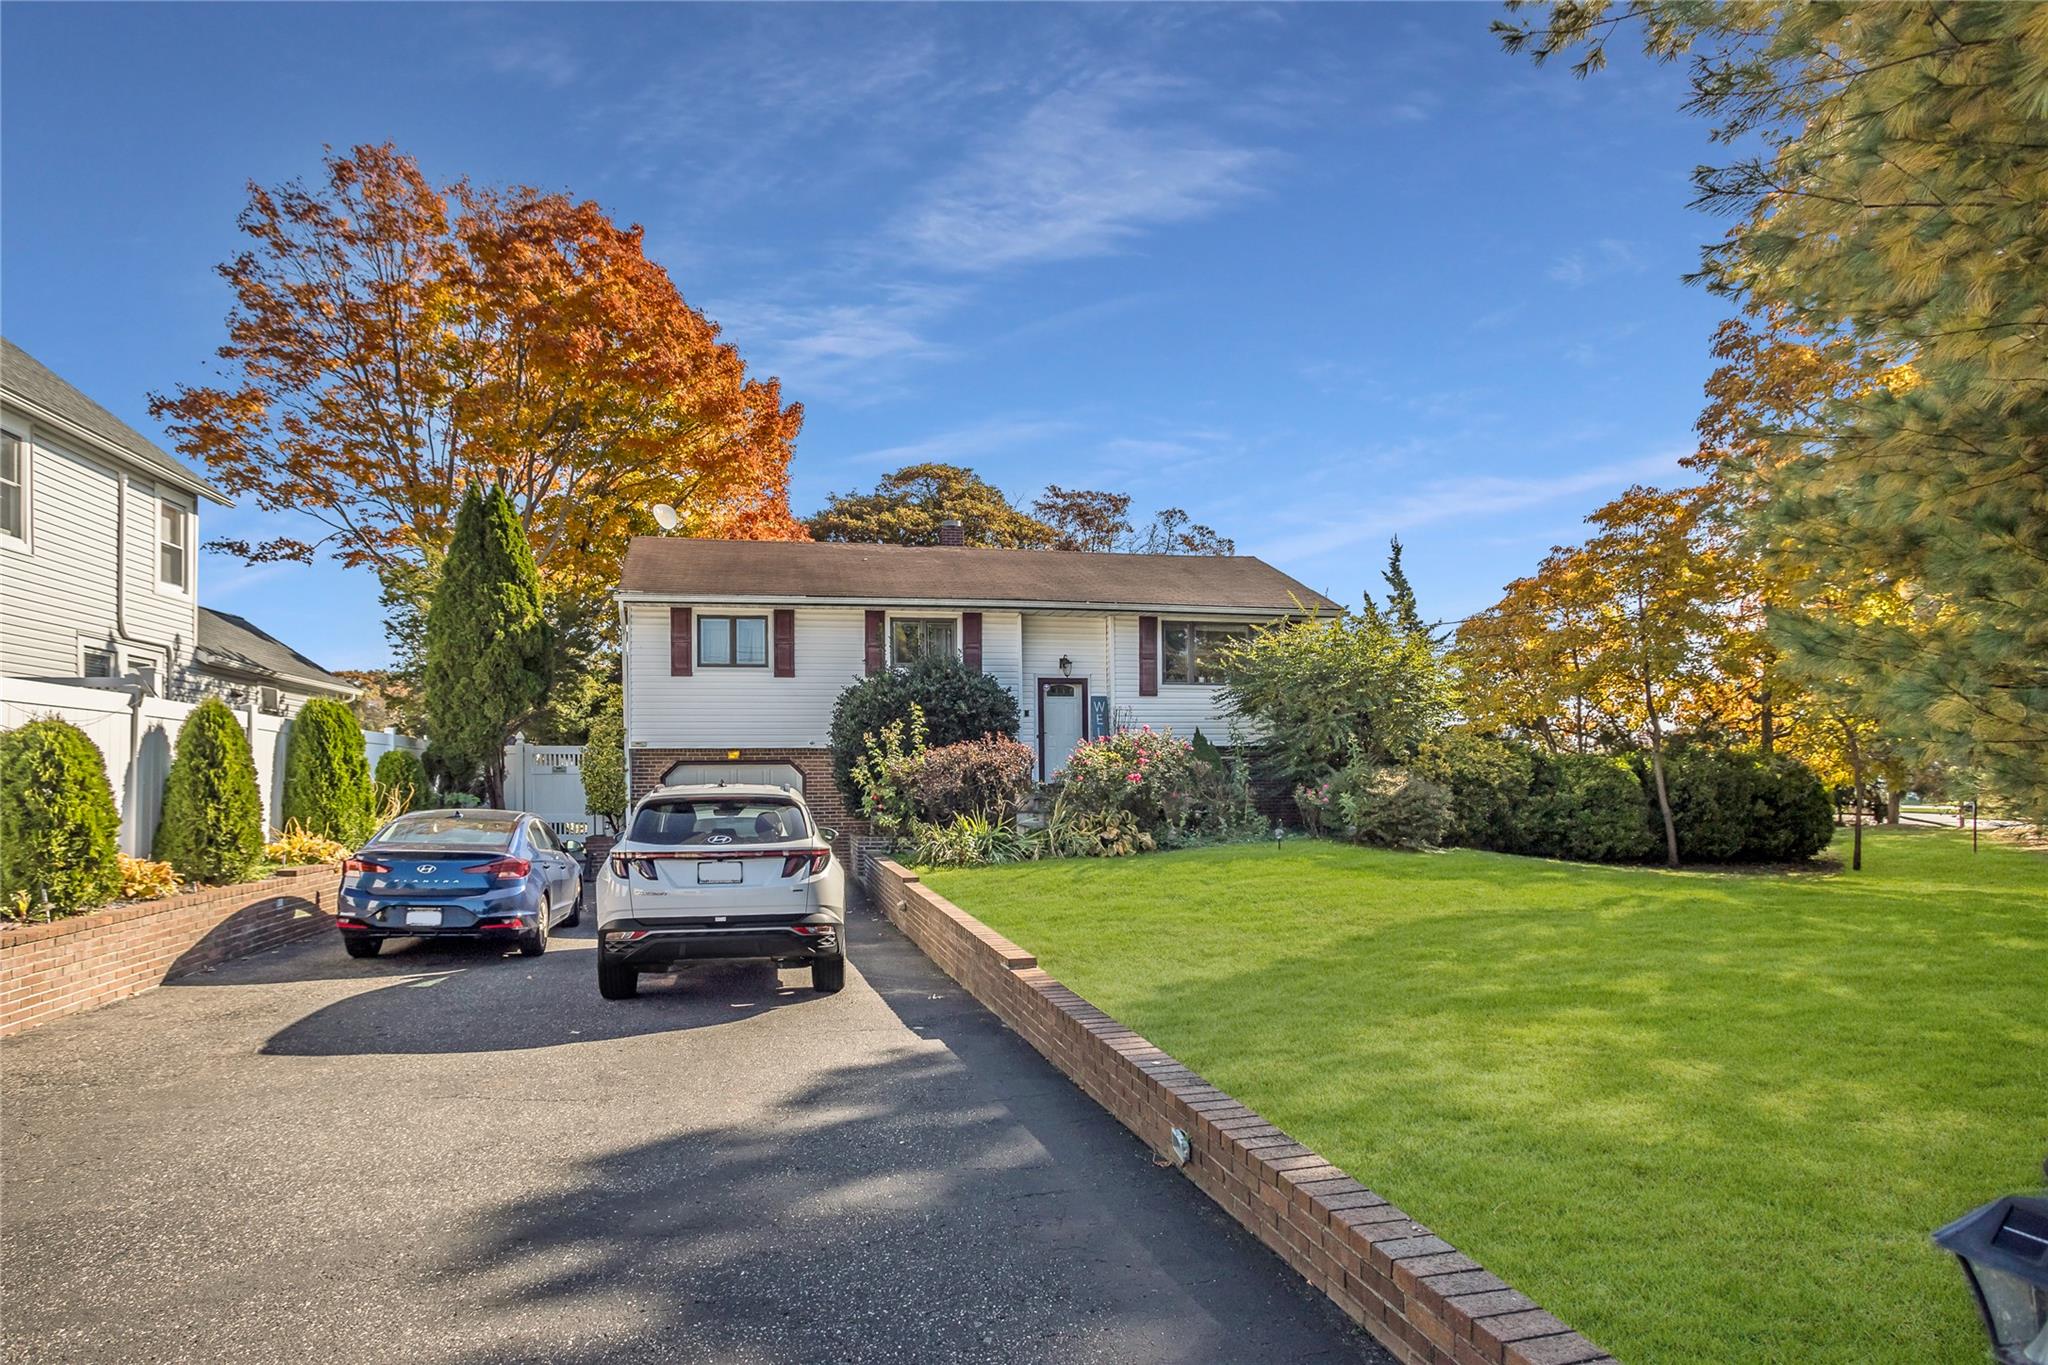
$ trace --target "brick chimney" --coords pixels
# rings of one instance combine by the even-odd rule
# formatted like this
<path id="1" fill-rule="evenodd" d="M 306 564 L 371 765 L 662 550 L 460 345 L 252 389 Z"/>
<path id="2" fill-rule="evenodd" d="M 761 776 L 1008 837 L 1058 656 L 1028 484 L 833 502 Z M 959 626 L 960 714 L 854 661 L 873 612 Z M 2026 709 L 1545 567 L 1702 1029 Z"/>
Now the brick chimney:
<path id="1" fill-rule="evenodd" d="M 965 545 L 964 527 L 960 521 L 951 519 L 940 522 L 938 530 L 938 541 L 941 546 L 961 547 Z"/>

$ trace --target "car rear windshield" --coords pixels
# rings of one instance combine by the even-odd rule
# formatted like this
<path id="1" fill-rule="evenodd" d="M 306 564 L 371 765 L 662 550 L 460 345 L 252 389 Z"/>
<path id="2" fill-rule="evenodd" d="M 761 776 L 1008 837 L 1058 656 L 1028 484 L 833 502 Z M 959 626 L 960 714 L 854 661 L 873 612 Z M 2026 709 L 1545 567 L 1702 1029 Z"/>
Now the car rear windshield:
<path id="1" fill-rule="evenodd" d="M 398 817 L 373 840 L 378 844 L 398 844 L 414 848 L 444 848 L 467 851 L 498 851 L 509 847 L 520 822 L 515 816 L 460 816 L 438 813 L 418 813 Z"/>
<path id="2" fill-rule="evenodd" d="M 665 798 L 644 804 L 637 813 L 628 838 L 637 844 L 684 847 L 782 843 L 807 837 L 806 822 L 802 810 L 791 802 L 769 797 L 701 798 Z"/>

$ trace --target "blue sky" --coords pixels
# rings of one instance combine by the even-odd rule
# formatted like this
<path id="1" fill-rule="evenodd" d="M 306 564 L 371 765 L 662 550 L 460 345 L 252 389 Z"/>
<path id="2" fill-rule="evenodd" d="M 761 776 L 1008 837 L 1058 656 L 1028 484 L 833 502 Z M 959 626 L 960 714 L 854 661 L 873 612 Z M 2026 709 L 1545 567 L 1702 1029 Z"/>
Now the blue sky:
<path id="1" fill-rule="evenodd" d="M 968 464 L 1025 502 L 1047 482 L 1130 491 L 1142 510 L 1177 504 L 1318 589 L 1355 601 L 1399 533 L 1427 613 L 1451 618 L 1483 606 L 1554 543 L 1578 538 L 1582 514 L 1631 482 L 1669 479 L 1690 441 L 1721 301 L 1679 281 L 1721 225 L 1686 208 L 1690 168 L 1711 156 L 1702 126 L 1677 112 L 1683 73 L 1617 51 L 1615 68 L 1587 82 L 1504 55 L 1487 30 L 1493 4 L 1270 7 L 5 6 L 0 323 L 10 338 L 150 434 L 145 394 L 203 378 L 229 302 L 211 267 L 234 252 L 245 184 L 314 174 L 324 146 L 395 140 L 435 177 L 563 188 L 646 226 L 649 250 L 760 371 L 808 409 L 792 480 L 799 513 L 912 459 Z M 203 601 L 249 616 L 334 668 L 386 660 L 373 579 L 333 567 L 248 566 L 209 555 L 200 568 Z M 291 533 L 278 519 L 246 509 L 205 514 L 206 536 Z"/>

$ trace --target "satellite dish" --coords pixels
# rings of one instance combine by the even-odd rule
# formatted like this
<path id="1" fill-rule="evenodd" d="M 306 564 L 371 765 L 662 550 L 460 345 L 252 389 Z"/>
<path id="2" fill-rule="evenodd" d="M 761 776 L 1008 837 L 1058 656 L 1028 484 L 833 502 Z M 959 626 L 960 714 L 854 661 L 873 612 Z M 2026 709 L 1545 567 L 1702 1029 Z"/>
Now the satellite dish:
<path id="1" fill-rule="evenodd" d="M 653 516 L 663 531 L 674 531 L 681 523 L 681 518 L 674 506 L 664 503 L 657 503 L 652 508 Z"/>

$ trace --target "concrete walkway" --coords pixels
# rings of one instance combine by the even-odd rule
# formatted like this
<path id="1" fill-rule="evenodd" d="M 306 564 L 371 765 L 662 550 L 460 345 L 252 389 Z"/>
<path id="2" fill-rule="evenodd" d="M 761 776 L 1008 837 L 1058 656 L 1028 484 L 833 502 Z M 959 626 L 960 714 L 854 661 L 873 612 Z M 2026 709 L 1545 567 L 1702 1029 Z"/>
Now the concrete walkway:
<path id="1" fill-rule="evenodd" d="M 567 932 L 541 960 L 464 945 L 410 945 L 360 963 L 325 936 L 0 1043 L 6 1359 L 22 1361 L 1103 1361 L 1388 1361 L 1388 1356 L 946 979 L 881 919 L 859 910 L 852 928 L 856 974 L 838 997 L 815 997 L 804 974 L 742 964 L 647 981 L 637 1002 L 599 1000 L 588 929 Z"/>

